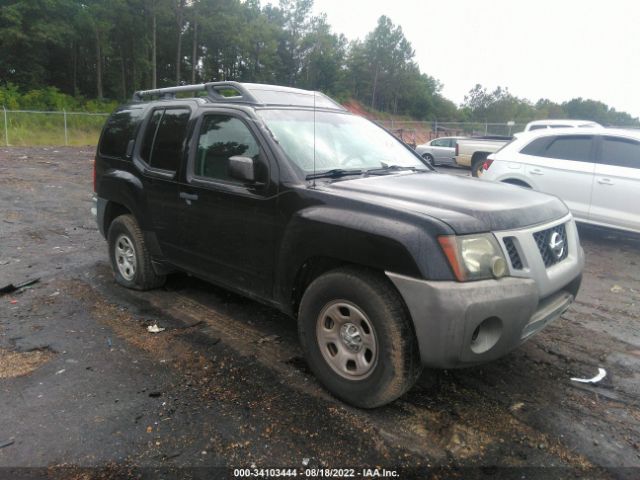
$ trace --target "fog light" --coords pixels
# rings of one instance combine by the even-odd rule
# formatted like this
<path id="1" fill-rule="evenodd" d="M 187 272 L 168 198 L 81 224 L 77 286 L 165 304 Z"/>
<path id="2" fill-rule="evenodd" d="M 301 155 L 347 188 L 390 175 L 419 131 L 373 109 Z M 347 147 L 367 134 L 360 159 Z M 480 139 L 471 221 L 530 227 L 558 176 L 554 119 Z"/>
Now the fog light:
<path id="1" fill-rule="evenodd" d="M 495 278 L 499 278 L 503 276 L 507 273 L 507 267 L 506 262 L 503 258 L 499 257 L 494 257 L 492 260 L 492 273 Z"/>

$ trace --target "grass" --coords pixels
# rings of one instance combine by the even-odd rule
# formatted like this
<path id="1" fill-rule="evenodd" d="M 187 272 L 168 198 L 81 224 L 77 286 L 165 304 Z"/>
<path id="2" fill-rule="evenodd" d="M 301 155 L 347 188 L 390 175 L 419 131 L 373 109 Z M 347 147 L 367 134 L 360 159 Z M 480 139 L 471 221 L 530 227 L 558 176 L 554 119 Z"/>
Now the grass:
<path id="1" fill-rule="evenodd" d="M 19 113 L 7 111 L 7 124 L 8 144 L 12 146 L 57 146 L 68 145 L 73 146 L 96 145 L 103 125 L 108 115 L 67 114 L 67 126 L 65 139 L 65 128 L 64 115 L 60 113 L 49 112 L 45 113 Z M 0 111 L 0 144 L 6 145 L 4 113 Z"/>

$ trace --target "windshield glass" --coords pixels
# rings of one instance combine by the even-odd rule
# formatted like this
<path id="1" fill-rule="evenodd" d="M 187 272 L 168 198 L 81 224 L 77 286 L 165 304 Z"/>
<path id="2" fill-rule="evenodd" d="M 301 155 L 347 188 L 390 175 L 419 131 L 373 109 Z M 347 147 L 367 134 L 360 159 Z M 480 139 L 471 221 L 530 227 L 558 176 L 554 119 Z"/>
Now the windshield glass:
<path id="1" fill-rule="evenodd" d="M 424 164 L 393 136 L 371 122 L 357 116 L 333 112 L 315 111 L 315 171 L 320 172 L 336 169 L 367 169 L 394 166 L 422 168 L 427 169 Z M 307 174 L 314 172 L 314 111 L 277 110 L 273 109 L 258 112 L 265 122 L 291 161 L 298 165 Z"/>

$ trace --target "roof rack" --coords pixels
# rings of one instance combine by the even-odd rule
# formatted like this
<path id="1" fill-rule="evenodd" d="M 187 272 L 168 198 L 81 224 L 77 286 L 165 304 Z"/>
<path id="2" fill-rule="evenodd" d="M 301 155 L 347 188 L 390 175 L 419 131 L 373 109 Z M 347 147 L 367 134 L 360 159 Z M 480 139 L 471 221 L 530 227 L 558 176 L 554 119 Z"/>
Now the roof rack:
<path id="1" fill-rule="evenodd" d="M 175 99 L 177 93 L 187 93 L 206 92 L 206 97 L 209 101 L 219 103 L 240 103 L 258 105 L 297 106 L 346 111 L 346 109 L 329 97 L 322 93 L 281 86 L 263 84 L 243 83 L 232 81 L 225 81 L 221 82 L 212 82 L 194 85 L 186 85 L 149 90 L 136 91 L 133 96 L 133 101 L 143 101 L 145 97 L 159 97 L 163 99 Z M 236 91 L 238 95 L 224 95 L 224 91 Z"/>
<path id="2" fill-rule="evenodd" d="M 144 90 L 136 91 L 133 96 L 133 101 L 141 101 L 146 97 L 158 96 L 165 99 L 175 99 L 177 93 L 197 92 L 206 91 L 209 99 L 218 102 L 248 103 L 255 104 L 260 103 L 241 83 L 230 81 L 225 82 L 210 82 L 202 84 L 177 86 L 150 90 Z M 226 96 L 220 93 L 222 90 L 235 90 L 239 94 L 232 96 Z"/>

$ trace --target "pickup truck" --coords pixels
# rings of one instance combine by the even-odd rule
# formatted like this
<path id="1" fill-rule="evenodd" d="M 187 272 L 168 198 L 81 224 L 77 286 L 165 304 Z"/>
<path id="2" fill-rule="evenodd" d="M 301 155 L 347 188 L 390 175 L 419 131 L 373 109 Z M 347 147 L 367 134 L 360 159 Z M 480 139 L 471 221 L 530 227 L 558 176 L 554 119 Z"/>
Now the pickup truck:
<path id="1" fill-rule="evenodd" d="M 494 184 L 434 172 L 414 151 L 372 122 L 352 114 L 321 93 L 268 85 L 216 82 L 136 92 L 133 101 L 118 108 L 106 122 L 98 146 L 94 167 L 95 214 L 99 230 L 106 240 L 115 281 L 124 287 L 142 290 L 161 287 L 170 272 L 183 271 L 279 310 L 296 319 L 301 344 L 310 370 L 331 393 L 353 405 L 369 409 L 395 400 L 412 386 L 424 366 L 442 368 L 470 366 L 496 359 L 513 350 L 568 309 L 579 288 L 584 259 L 573 217 L 557 197 L 505 184 Z"/>
<path id="2" fill-rule="evenodd" d="M 512 137 L 492 136 L 485 136 L 481 137 L 473 137 L 465 139 L 461 139 L 456 142 L 455 159 L 455 163 L 459 166 L 470 168 L 473 176 L 477 177 L 483 163 L 489 154 L 497 152 L 501 148 L 512 140 Z"/>

